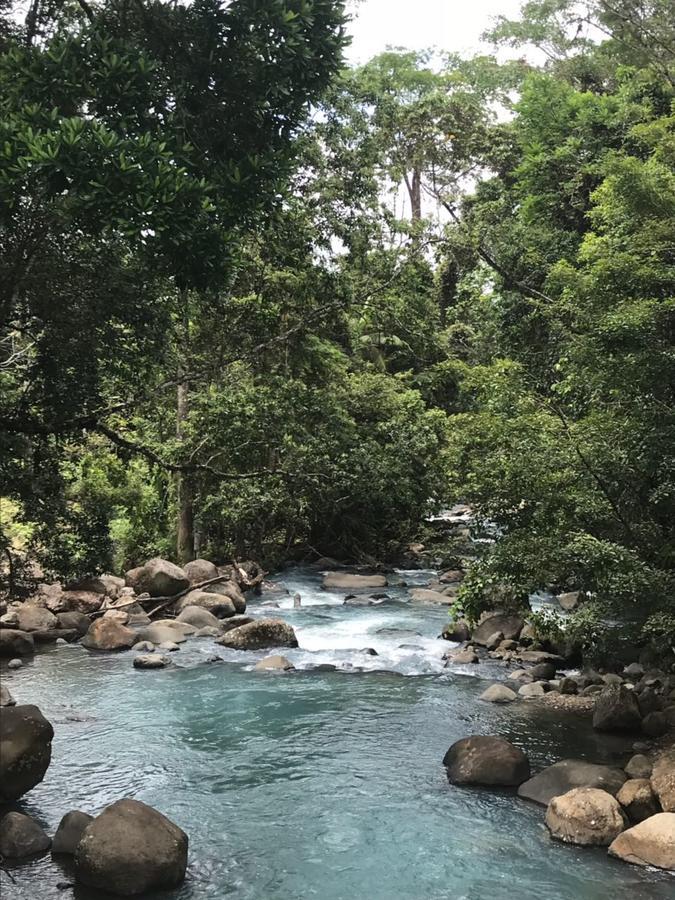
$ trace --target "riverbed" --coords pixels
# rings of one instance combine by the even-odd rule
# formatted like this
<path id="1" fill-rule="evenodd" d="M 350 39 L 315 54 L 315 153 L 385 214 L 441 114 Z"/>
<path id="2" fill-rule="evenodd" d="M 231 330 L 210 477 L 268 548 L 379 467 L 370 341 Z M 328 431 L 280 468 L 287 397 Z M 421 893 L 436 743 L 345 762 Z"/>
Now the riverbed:
<path id="1" fill-rule="evenodd" d="M 127 795 L 155 806 L 182 827 L 191 838 L 188 879 L 179 890 L 155 896 L 169 900 L 442 900 L 606 900 L 665 900 L 673 895 L 672 877 L 609 859 L 605 851 L 555 844 L 543 824 L 544 811 L 508 793 L 449 786 L 440 760 L 452 742 L 471 733 L 499 733 L 526 750 L 535 769 L 571 755 L 595 762 L 626 762 L 631 746 L 596 736 L 584 720 L 530 701 L 499 707 L 477 701 L 487 682 L 508 674 L 498 663 L 447 670 L 441 657 L 449 645 L 438 638 L 448 611 L 410 603 L 404 586 L 386 590 L 391 599 L 374 606 L 344 606 L 344 592 L 321 591 L 319 572 L 292 570 L 279 576 L 290 592 L 272 609 L 254 598 L 249 613 L 284 618 L 295 627 L 300 648 L 283 652 L 297 668 L 288 674 L 252 672 L 255 661 L 269 654 L 228 651 L 207 638 L 192 639 L 173 655 L 170 669 L 144 672 L 132 668 L 133 653 L 92 655 L 77 645 L 53 647 L 16 672 L 3 672 L 4 682 L 20 703 L 37 703 L 55 728 L 52 762 L 44 781 L 24 798 L 21 807 L 53 833 L 63 813 L 76 807 L 92 813 Z M 83 889 L 60 891 L 56 883 L 71 881 L 70 873 L 47 857 L 0 874 L 1 900 L 49 900 L 72 896 L 84 900 L 102 896 Z M 398 577 L 410 585 L 428 582 L 431 572 L 401 572 Z M 296 591 L 303 597 L 301 609 L 292 608 Z M 336 666 L 336 671 L 316 671 L 316 666 Z"/>

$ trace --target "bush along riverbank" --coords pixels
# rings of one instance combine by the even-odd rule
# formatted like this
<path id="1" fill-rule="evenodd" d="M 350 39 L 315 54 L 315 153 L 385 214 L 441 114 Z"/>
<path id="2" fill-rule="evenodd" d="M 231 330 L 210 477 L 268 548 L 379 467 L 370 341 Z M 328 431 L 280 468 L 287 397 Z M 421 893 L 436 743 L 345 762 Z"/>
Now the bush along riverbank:
<path id="1" fill-rule="evenodd" d="M 439 673 L 481 673 L 495 679 L 478 698 L 481 703 L 529 703 L 575 710 L 589 718 L 598 734 L 627 736 L 634 749 L 622 767 L 598 765 L 592 760 L 564 759 L 534 774 L 526 751 L 498 736 L 471 735 L 452 745 L 444 760 L 450 784 L 517 789 L 519 798 L 546 807 L 545 821 L 553 839 L 581 845 L 607 846 L 610 854 L 625 861 L 670 870 L 675 866 L 675 673 L 668 659 L 660 666 L 634 661 L 614 672 L 575 666 L 576 654 L 537 636 L 536 618 L 498 608 L 483 614 L 475 625 L 463 620 L 448 621 L 432 651 L 443 657 Z M 280 579 L 269 580 L 254 561 L 219 567 L 204 559 L 180 567 L 157 557 L 119 577 L 106 574 L 75 585 L 42 584 L 28 600 L 7 602 L 0 617 L 0 651 L 4 666 L 16 669 L 44 645 L 77 642 L 91 655 L 130 653 L 131 662 L 138 671 L 171 668 L 175 654 L 193 638 L 212 640 L 214 649 L 251 652 L 255 671 L 263 677 L 293 675 L 294 665 L 283 653 L 299 648 L 295 629 L 273 610 L 283 605 L 286 610 L 302 606 L 301 594 L 291 595 Z M 0 854 L 13 865 L 49 851 L 71 861 L 76 882 L 127 896 L 179 884 L 186 875 L 188 836 L 158 810 L 124 796 L 93 815 L 94 810 L 67 810 L 51 839 L 34 818 L 12 807 L 43 780 L 51 760 L 53 728 L 36 706 L 19 705 L 3 683 L 0 714 L 0 801 L 6 811 L 0 823 Z M 342 567 L 324 558 L 313 565 L 314 577 L 334 606 L 378 608 L 406 604 L 431 617 L 455 604 L 465 574 L 460 567 L 429 574 Z M 255 595 L 257 604 L 252 616 L 246 604 Z M 337 668 L 320 663 L 317 672 Z"/>

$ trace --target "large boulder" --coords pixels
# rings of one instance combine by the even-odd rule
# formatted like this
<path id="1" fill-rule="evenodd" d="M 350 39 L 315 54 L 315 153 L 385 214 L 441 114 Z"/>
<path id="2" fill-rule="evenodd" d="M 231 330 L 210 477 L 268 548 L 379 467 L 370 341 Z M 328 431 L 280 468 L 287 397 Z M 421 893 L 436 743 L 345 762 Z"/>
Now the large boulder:
<path id="1" fill-rule="evenodd" d="M 323 583 L 324 589 L 331 590 L 346 590 L 351 592 L 362 590 L 370 590 L 376 588 L 385 588 L 388 584 L 387 578 L 383 575 L 367 575 L 353 574 L 341 572 L 329 572 L 324 576 Z"/>
<path id="2" fill-rule="evenodd" d="M 609 847 L 609 854 L 627 862 L 643 866 L 653 866 L 671 871 L 675 871 L 675 813 L 663 812 L 649 818 L 620 834 Z"/>
<path id="3" fill-rule="evenodd" d="M 39 824 L 29 816 L 22 813 L 13 811 L 6 814 L 0 821 L 0 858 L 10 859 L 38 855 L 48 850 L 51 844 L 51 840 Z"/>
<path id="4" fill-rule="evenodd" d="M 159 645 L 165 642 L 169 642 L 182 643 L 186 641 L 188 634 L 193 633 L 195 628 L 187 623 L 170 620 L 162 620 L 141 628 L 135 633 L 135 643 L 146 642 Z"/>
<path id="5" fill-rule="evenodd" d="M 447 624 L 443 629 L 441 636 L 444 639 L 453 642 L 461 643 L 470 640 L 470 630 L 467 622 L 461 619 Z"/>
<path id="6" fill-rule="evenodd" d="M 228 580 L 209 585 L 203 589 L 208 594 L 215 594 L 227 598 L 231 600 L 237 613 L 243 613 L 246 609 L 246 599 L 241 589 L 236 582 L 232 580 Z"/>
<path id="7" fill-rule="evenodd" d="M 0 657 L 11 658 L 9 659 L 32 655 L 34 651 L 34 640 L 31 634 L 14 628 L 0 628 Z"/>
<path id="8" fill-rule="evenodd" d="M 191 586 L 196 584 L 218 577 L 218 569 L 216 565 L 205 559 L 198 558 L 187 563 L 183 568 Z"/>
<path id="9" fill-rule="evenodd" d="M 473 735 L 458 741 L 449 748 L 442 762 L 446 768 L 448 780 L 454 784 L 464 784 L 506 786 L 517 786 L 530 777 L 530 764 L 524 752 L 502 737 Z"/>
<path id="10" fill-rule="evenodd" d="M 285 646 L 293 648 L 299 645 L 293 628 L 282 620 L 268 619 L 257 619 L 250 623 L 231 630 L 216 642 L 231 649 L 242 650 L 254 650 Z"/>
<path id="11" fill-rule="evenodd" d="M 662 808 L 666 812 L 675 813 L 675 750 L 670 750 L 661 756 L 654 765 L 651 776 L 651 784 L 654 791 L 658 798 Z"/>
<path id="12" fill-rule="evenodd" d="M 173 596 L 188 588 L 190 583 L 186 573 L 183 569 L 168 561 L 160 558 L 155 558 L 150 560 L 142 566 L 127 572 L 125 576 L 126 584 L 134 589 L 136 594 L 146 593 L 153 597 L 166 597 Z"/>
<path id="13" fill-rule="evenodd" d="M 101 594 L 113 600 L 118 598 L 125 586 L 125 579 L 120 577 L 109 574 L 104 574 L 96 576 L 88 577 L 75 584 L 68 585 L 69 588 L 74 590 L 91 592 Z"/>
<path id="14" fill-rule="evenodd" d="M 422 588 L 415 588 L 410 591 L 411 601 L 415 603 L 448 606 L 452 601 L 451 597 L 439 592 L 433 590 Z"/>
<path id="15" fill-rule="evenodd" d="M 615 796 L 627 778 L 621 769 L 589 763 L 583 760 L 567 759 L 554 764 L 546 768 L 520 786 L 518 793 L 520 797 L 547 807 L 553 797 L 562 795 L 575 788 L 582 787 L 598 788 Z"/>
<path id="16" fill-rule="evenodd" d="M 184 880 L 187 865 L 188 837 L 182 830 L 162 814 L 143 803 L 129 798 L 112 804 L 93 820 L 85 830 L 77 847 L 75 858 L 76 876 L 78 881 L 92 888 L 124 896 L 132 896 L 152 890 L 174 888 Z"/>
<path id="17" fill-rule="evenodd" d="M 611 684 L 604 687 L 597 697 L 593 715 L 593 726 L 596 730 L 614 732 L 632 732 L 641 730 L 642 719 L 635 693 L 618 684 Z"/>
<path id="18" fill-rule="evenodd" d="M 581 845 L 609 846 L 616 837 L 623 831 L 625 824 L 621 807 L 615 798 L 604 790 L 593 788 L 576 788 L 562 795 L 552 798 L 548 806 L 545 820 L 552 837 L 563 842 Z"/>
<path id="19" fill-rule="evenodd" d="M 198 629 L 208 627 L 220 628 L 220 620 L 212 613 L 207 609 L 196 606 L 185 606 L 177 617 L 176 621 L 188 624 Z"/>
<path id="20" fill-rule="evenodd" d="M 87 632 L 91 624 L 91 619 L 86 614 L 75 611 L 57 613 L 58 628 L 69 630 L 76 630 L 80 636 L 84 636 Z"/>
<path id="21" fill-rule="evenodd" d="M 487 616 L 477 627 L 474 631 L 472 637 L 473 642 L 483 645 L 497 632 L 502 632 L 503 639 L 512 640 L 516 640 L 519 636 L 525 623 L 522 617 L 518 615 L 495 612 Z"/>
<path id="22" fill-rule="evenodd" d="M 84 647 L 90 650 L 105 651 L 118 651 L 130 649 L 138 639 L 136 632 L 113 619 L 102 617 L 93 622 L 81 642 Z"/>
<path id="23" fill-rule="evenodd" d="M 515 701 L 517 697 L 516 693 L 503 683 L 496 683 L 487 688 L 478 698 L 483 701 L 495 703 L 509 703 Z"/>
<path id="24" fill-rule="evenodd" d="M 643 778 L 637 778 L 626 781 L 617 794 L 617 799 L 626 812 L 631 823 L 635 824 L 656 814 L 661 811 L 659 804 L 655 796 L 649 779 Z"/>
<path id="25" fill-rule="evenodd" d="M 180 599 L 176 605 L 175 610 L 179 615 L 186 609 L 190 607 L 196 607 L 207 611 L 218 618 L 228 618 L 236 614 L 236 609 L 233 600 L 227 595 L 213 593 L 196 590 L 189 593 Z"/>
<path id="26" fill-rule="evenodd" d="M 42 781 L 51 759 L 51 745 L 54 732 L 52 727 L 36 706 L 30 705 L 0 707 L 0 804 L 14 802 Z"/>
<path id="27" fill-rule="evenodd" d="M 16 627 L 26 632 L 46 631 L 54 629 L 58 627 L 58 621 L 55 615 L 47 609 L 31 603 L 22 603 L 10 608 L 11 612 L 16 618 Z"/>
<path id="28" fill-rule="evenodd" d="M 88 614 L 99 611 L 105 598 L 105 595 L 94 591 L 74 590 L 60 592 L 55 611 L 62 612 L 77 612 Z"/>
<path id="29" fill-rule="evenodd" d="M 54 837 L 52 845 L 52 854 L 74 855 L 85 830 L 93 820 L 93 816 L 78 810 L 74 810 L 67 813 L 62 817 Z"/>

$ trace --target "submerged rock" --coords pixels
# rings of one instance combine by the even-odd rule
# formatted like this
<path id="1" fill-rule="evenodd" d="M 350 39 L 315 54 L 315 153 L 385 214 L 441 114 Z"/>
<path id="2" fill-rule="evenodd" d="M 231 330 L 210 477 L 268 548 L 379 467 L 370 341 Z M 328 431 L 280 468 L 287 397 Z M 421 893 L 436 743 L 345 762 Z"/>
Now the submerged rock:
<path id="1" fill-rule="evenodd" d="M 627 862 L 643 866 L 653 866 L 671 871 L 675 870 L 675 812 L 662 812 L 649 818 L 620 834 L 609 847 L 609 854 Z"/>
<path id="2" fill-rule="evenodd" d="M 530 777 L 530 764 L 524 752 L 501 737 L 473 735 L 458 741 L 449 748 L 442 762 L 446 768 L 448 780 L 454 784 L 470 784 L 490 786 L 517 786 Z"/>
<path id="3" fill-rule="evenodd" d="M 138 636 L 133 630 L 113 619 L 102 617 L 93 622 L 81 642 L 84 647 L 91 650 L 108 651 L 119 651 L 129 649 L 138 641 Z"/>
<path id="4" fill-rule="evenodd" d="M 574 789 L 562 795 L 552 798 L 548 806 L 545 820 L 552 837 L 563 842 L 581 845 L 609 846 L 625 827 L 624 817 L 619 804 L 613 796 L 604 790 L 583 787 Z"/>
<path id="5" fill-rule="evenodd" d="M 30 705 L 0 707 L 0 803 L 9 803 L 15 801 L 42 781 L 51 759 L 51 746 L 54 733 L 51 725 L 36 706 Z"/>
<path id="6" fill-rule="evenodd" d="M 554 797 L 562 795 L 577 787 L 589 787 L 601 789 L 615 796 L 626 780 L 626 774 L 620 769 L 608 766 L 589 763 L 583 760 L 567 759 L 554 764 L 546 768 L 520 786 L 518 793 L 519 797 L 547 806 Z"/>
<path id="7" fill-rule="evenodd" d="M 51 840 L 39 824 L 29 816 L 18 812 L 8 812 L 0 821 L 0 858 L 11 859 L 38 855 L 48 850 L 51 844 Z"/>
<path id="8" fill-rule="evenodd" d="M 77 848 L 75 856 L 76 874 L 78 881 L 90 887 L 124 896 L 137 895 L 151 890 L 174 888 L 184 880 L 187 865 L 188 837 L 182 830 L 158 811 L 136 800 L 126 799 L 117 802 L 108 807 L 88 825 Z"/>
<path id="9" fill-rule="evenodd" d="M 258 619 L 247 624 L 233 629 L 217 640 L 218 644 L 232 649 L 243 650 L 254 650 L 280 646 L 297 647 L 298 643 L 295 633 L 292 627 L 282 620 L 268 619 Z"/>
<path id="10" fill-rule="evenodd" d="M 61 820 L 58 827 L 52 843 L 52 854 L 74 855 L 75 852 L 85 830 L 93 820 L 93 816 L 78 810 L 74 810 L 65 814 Z"/>

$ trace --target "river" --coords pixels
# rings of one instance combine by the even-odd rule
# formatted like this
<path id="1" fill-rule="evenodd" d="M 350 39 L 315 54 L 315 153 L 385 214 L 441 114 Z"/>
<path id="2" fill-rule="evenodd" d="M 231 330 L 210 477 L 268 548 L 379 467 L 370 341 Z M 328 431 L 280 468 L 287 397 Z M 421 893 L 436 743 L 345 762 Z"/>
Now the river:
<path id="1" fill-rule="evenodd" d="M 19 703 L 37 703 L 55 727 L 52 762 L 44 781 L 24 798 L 22 807 L 53 833 L 62 814 L 76 807 L 93 813 L 120 797 L 133 796 L 160 809 L 183 828 L 191 838 L 188 879 L 179 890 L 155 896 L 173 900 L 489 900 L 665 900 L 674 896 L 671 877 L 609 859 L 605 851 L 562 845 L 549 840 L 542 810 L 507 793 L 449 786 L 440 760 L 451 743 L 471 733 L 499 733 L 525 749 L 535 768 L 571 755 L 597 762 L 627 760 L 627 747 L 598 737 L 578 718 L 525 701 L 502 707 L 477 701 L 489 677 L 505 677 L 501 665 L 444 669 L 441 657 L 448 644 L 437 638 L 448 613 L 407 602 L 404 588 L 388 590 L 394 601 L 371 607 L 343 606 L 343 593 L 322 592 L 318 573 L 297 569 L 280 576 L 291 592 L 278 609 L 266 609 L 259 600 L 250 604 L 251 614 L 284 616 L 296 629 L 301 649 L 284 651 L 298 669 L 286 675 L 251 672 L 252 664 L 266 653 L 240 653 L 216 647 L 211 639 L 192 639 L 173 655 L 170 670 L 138 671 L 131 666 L 132 653 L 91 655 L 77 645 L 56 647 L 38 655 L 34 662 L 2 676 Z M 48 856 L 0 875 L 2 900 L 49 900 L 74 895 L 56 888 L 71 876 Z M 408 583 L 426 583 L 431 573 L 399 573 Z M 94 900 L 102 895 L 78 888 L 76 900 Z M 337 671 L 311 671 L 320 663 L 337 665 Z M 301 593 L 303 606 L 293 610 L 292 593 Z M 370 646 L 378 656 L 362 653 Z"/>

